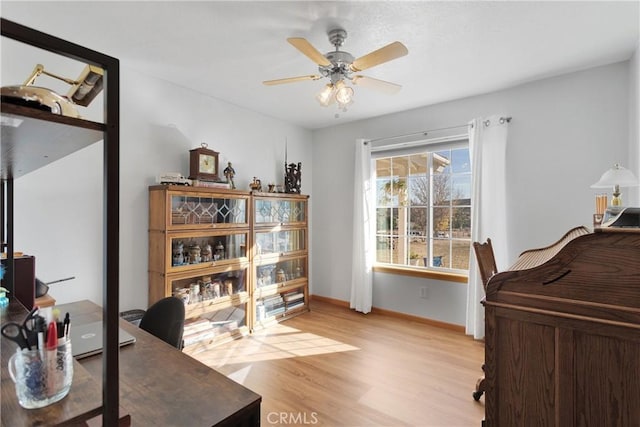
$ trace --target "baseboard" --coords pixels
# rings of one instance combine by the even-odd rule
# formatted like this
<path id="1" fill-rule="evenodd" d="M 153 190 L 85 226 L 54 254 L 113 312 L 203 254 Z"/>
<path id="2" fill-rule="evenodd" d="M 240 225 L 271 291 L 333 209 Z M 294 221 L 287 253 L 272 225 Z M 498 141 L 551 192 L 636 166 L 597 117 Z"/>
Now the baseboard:
<path id="1" fill-rule="evenodd" d="M 350 303 L 347 301 L 316 295 L 311 294 L 313 295 L 310 295 L 310 300 L 312 301 L 314 300 L 323 302 L 342 307 L 350 309 Z"/>
<path id="2" fill-rule="evenodd" d="M 465 332 L 465 327 L 460 325 L 440 321 L 390 310 L 374 307 L 373 306 L 371 312 L 409 321 L 412 321 L 428 325 L 463 333 Z M 317 295 L 311 295 L 309 300 L 313 301 L 315 300 L 350 309 L 350 302 L 341 300 Z"/>

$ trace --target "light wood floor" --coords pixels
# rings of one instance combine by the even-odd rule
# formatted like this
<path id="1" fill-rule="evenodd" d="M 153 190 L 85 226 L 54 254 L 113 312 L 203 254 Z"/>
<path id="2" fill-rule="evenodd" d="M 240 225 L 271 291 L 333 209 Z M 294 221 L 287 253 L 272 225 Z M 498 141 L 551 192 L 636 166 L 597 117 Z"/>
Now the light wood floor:
<path id="1" fill-rule="evenodd" d="M 471 395 L 481 371 L 484 354 L 484 345 L 459 332 L 373 313 L 364 315 L 330 303 L 311 301 L 311 311 L 246 337 L 199 354 L 195 357 L 262 396 L 262 425 L 361 426 L 480 426 L 484 413 L 484 397 L 476 403 Z"/>

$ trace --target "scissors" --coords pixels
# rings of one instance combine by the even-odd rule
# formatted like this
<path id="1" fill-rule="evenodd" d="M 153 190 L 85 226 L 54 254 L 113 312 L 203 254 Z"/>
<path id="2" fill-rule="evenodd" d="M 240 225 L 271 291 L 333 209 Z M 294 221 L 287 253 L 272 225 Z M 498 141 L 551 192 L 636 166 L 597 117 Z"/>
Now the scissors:
<path id="1" fill-rule="evenodd" d="M 32 320 L 38 317 L 37 312 L 38 308 L 34 307 L 29 313 L 22 324 L 15 322 L 9 322 L 3 325 L 0 331 L 3 336 L 10 340 L 14 341 L 22 349 L 26 348 L 31 350 L 31 345 L 37 343 L 37 333 L 34 329 L 34 323 Z"/>

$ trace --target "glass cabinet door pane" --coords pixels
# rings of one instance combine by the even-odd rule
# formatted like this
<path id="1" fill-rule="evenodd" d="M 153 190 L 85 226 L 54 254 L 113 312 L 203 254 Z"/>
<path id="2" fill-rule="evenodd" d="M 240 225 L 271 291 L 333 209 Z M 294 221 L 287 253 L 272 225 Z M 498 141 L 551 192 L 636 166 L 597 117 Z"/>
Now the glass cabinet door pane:
<path id="1" fill-rule="evenodd" d="M 187 306 L 204 301 L 231 296 L 246 292 L 246 269 L 229 271 L 218 273 L 201 274 L 191 277 L 172 280 L 171 283 L 172 295 L 183 300 Z"/>
<path id="2" fill-rule="evenodd" d="M 284 253 L 305 250 L 305 230 L 285 230 L 287 231 L 265 232 L 256 232 L 256 253 L 259 254 Z"/>
<path id="3" fill-rule="evenodd" d="M 286 223 L 305 222 L 305 201 L 287 200 L 269 200 L 257 199 L 255 202 L 255 220 L 256 224 L 273 223 Z"/>
<path id="4" fill-rule="evenodd" d="M 172 253 L 171 266 L 177 266 L 204 263 L 215 261 L 227 260 L 247 257 L 246 248 L 247 234 L 236 234 L 203 236 L 197 237 L 174 237 L 170 239 Z"/>
<path id="5" fill-rule="evenodd" d="M 212 224 L 219 223 L 224 224 L 247 223 L 247 199 L 191 196 L 183 195 L 171 195 L 171 225 L 178 225 L 203 224 Z"/>
<path id="6" fill-rule="evenodd" d="M 283 261 L 276 263 L 258 266 L 256 268 L 256 287 L 263 287 L 278 283 L 284 283 L 284 282 L 296 279 L 306 278 L 305 265 L 306 267 L 306 258 L 298 258 L 296 259 Z"/>

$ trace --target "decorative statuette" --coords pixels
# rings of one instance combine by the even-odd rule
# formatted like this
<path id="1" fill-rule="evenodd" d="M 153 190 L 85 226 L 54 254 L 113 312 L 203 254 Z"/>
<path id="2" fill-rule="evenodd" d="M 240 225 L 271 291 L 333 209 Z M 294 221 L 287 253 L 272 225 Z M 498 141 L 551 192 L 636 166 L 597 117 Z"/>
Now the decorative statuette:
<path id="1" fill-rule="evenodd" d="M 258 192 L 262 191 L 261 182 L 261 180 L 256 178 L 257 177 L 253 177 L 253 181 L 249 184 L 250 189 L 254 191 L 258 191 Z"/>
<path id="2" fill-rule="evenodd" d="M 291 163 L 285 166 L 286 171 L 285 176 L 285 193 L 293 193 L 300 194 L 301 190 L 301 161 L 296 165 L 295 163 Z"/>

